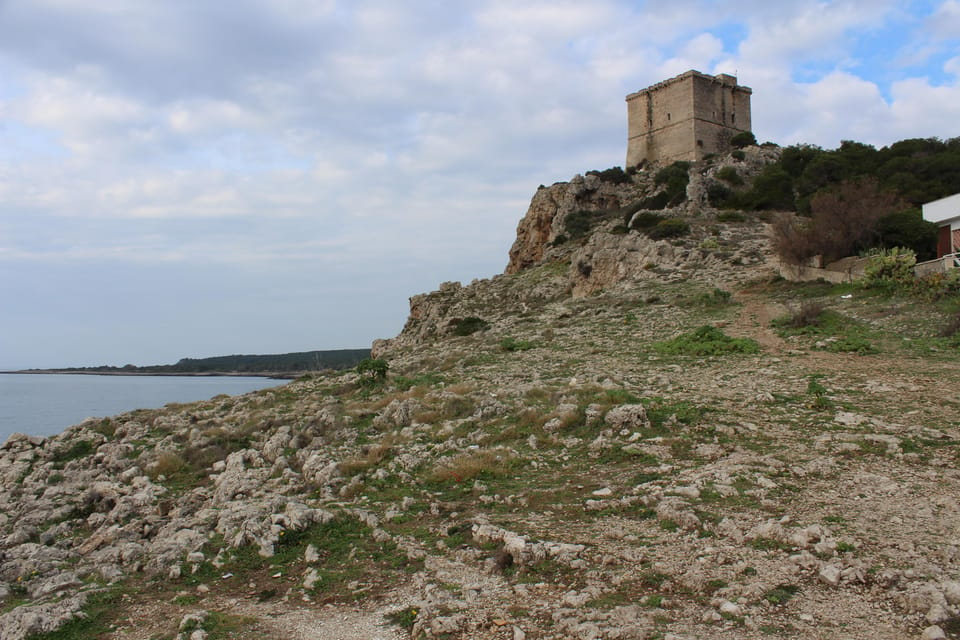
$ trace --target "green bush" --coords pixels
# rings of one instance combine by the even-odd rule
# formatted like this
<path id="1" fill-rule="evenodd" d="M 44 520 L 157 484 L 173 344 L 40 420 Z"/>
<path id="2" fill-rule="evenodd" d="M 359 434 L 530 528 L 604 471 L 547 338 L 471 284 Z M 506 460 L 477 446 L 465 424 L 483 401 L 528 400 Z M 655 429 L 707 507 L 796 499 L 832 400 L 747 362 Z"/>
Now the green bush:
<path id="1" fill-rule="evenodd" d="M 878 353 L 879 351 L 875 346 L 866 339 L 858 335 L 847 335 L 834 340 L 826 341 L 822 349 L 834 353 L 855 353 L 861 355 L 866 355 Z"/>
<path id="2" fill-rule="evenodd" d="M 513 337 L 508 337 L 503 338 L 500 342 L 500 347 L 505 351 L 511 352 L 520 351 L 525 351 L 531 349 L 535 346 L 531 341 L 523 340 L 519 340 Z"/>
<path id="3" fill-rule="evenodd" d="M 730 223 L 743 222 L 747 220 L 747 217 L 741 213 L 736 211 L 724 211 L 717 215 L 717 222 Z"/>
<path id="4" fill-rule="evenodd" d="M 734 135 L 730 140 L 731 147 L 738 149 L 748 146 L 756 146 L 757 142 L 756 138 L 752 132 L 747 132 L 746 131 Z"/>
<path id="5" fill-rule="evenodd" d="M 745 159 L 745 154 L 742 150 L 738 149 L 735 149 L 735 150 L 731 152 L 731 156 L 736 160 L 737 160 L 741 161 Z"/>
<path id="6" fill-rule="evenodd" d="M 661 192 L 645 200 L 642 208 L 658 210 L 678 205 L 686 199 L 686 188 L 689 182 L 689 171 L 691 163 L 683 161 L 678 161 L 661 169 L 655 174 L 654 184 L 664 188 Z"/>
<path id="7" fill-rule="evenodd" d="M 937 272 L 929 274 L 917 279 L 913 286 L 914 290 L 917 294 L 925 299 L 934 301 L 946 298 L 960 296 L 960 269 L 952 269 L 945 272 Z"/>
<path id="8" fill-rule="evenodd" d="M 800 590 L 799 585 L 787 584 L 782 584 L 768 591 L 764 595 L 764 599 L 772 605 L 783 605 L 795 596 Z"/>
<path id="9" fill-rule="evenodd" d="M 453 334 L 457 336 L 467 336 L 482 330 L 486 330 L 489 326 L 489 322 L 481 318 L 474 316 L 463 318 L 457 318 L 452 320 L 449 325 Z"/>
<path id="10" fill-rule="evenodd" d="M 915 283 L 914 267 L 916 263 L 916 255 L 912 250 L 896 247 L 889 250 L 876 252 L 869 259 L 864 269 L 863 286 L 871 288 L 878 288 L 890 290 L 906 286 L 911 286 Z"/>
<path id="11" fill-rule="evenodd" d="M 731 166 L 725 166 L 717 171 L 716 175 L 717 179 L 721 180 L 735 186 L 739 186 L 744 184 L 744 181 L 735 168 Z"/>
<path id="12" fill-rule="evenodd" d="M 640 231 L 649 230 L 667 218 L 662 215 L 649 211 L 642 211 L 635 214 L 630 222 L 630 228 Z"/>
<path id="13" fill-rule="evenodd" d="M 675 218 L 669 218 L 658 222 L 653 228 L 646 230 L 646 235 L 652 239 L 657 240 L 684 236 L 690 233 L 690 226 L 686 221 Z"/>
<path id="14" fill-rule="evenodd" d="M 572 239 L 580 238 L 588 233 L 592 226 L 594 216 L 593 212 L 585 210 L 578 210 L 568 214 L 564 220 L 564 225 L 565 235 Z"/>
<path id="15" fill-rule="evenodd" d="M 617 184 L 627 183 L 631 181 L 630 175 L 618 166 L 616 166 L 602 171 L 592 170 L 587 172 L 587 175 L 597 175 L 602 181 Z"/>
<path id="16" fill-rule="evenodd" d="M 891 213 L 881 217 L 877 223 L 876 231 L 879 236 L 880 245 L 886 247 L 907 247 L 914 251 L 919 261 L 930 260 L 936 257 L 937 224 L 923 220 L 921 209 L 917 208 L 911 208 Z"/>
<path id="17" fill-rule="evenodd" d="M 622 215 L 621 210 L 618 209 L 614 210 L 579 210 L 572 212 L 566 216 L 563 222 L 564 230 L 564 235 L 571 239 L 578 239 L 588 234 L 590 230 L 602 222 Z M 560 244 L 556 240 L 555 244 Z"/>
<path id="18" fill-rule="evenodd" d="M 726 207 L 731 201 L 734 195 L 732 190 L 719 182 L 710 182 L 707 187 L 707 198 L 711 205 L 719 208 Z"/>
<path id="19" fill-rule="evenodd" d="M 795 210 L 793 183 L 791 176 L 778 165 L 774 164 L 766 166 L 756 178 L 751 189 L 740 195 L 739 199 L 743 208 L 755 210 L 773 209 L 778 210 Z"/>
<path id="20" fill-rule="evenodd" d="M 697 303 L 701 306 L 708 307 L 719 307 L 728 305 L 730 303 L 732 296 L 731 292 L 723 290 L 715 287 L 712 292 L 699 294 L 696 298 Z"/>
<path id="21" fill-rule="evenodd" d="M 385 381 L 389 367 L 388 363 L 384 359 L 365 358 L 359 362 L 355 370 L 360 377 L 361 384 L 376 384 Z"/>
<path id="22" fill-rule="evenodd" d="M 94 452 L 96 448 L 92 442 L 87 440 L 78 440 L 72 444 L 69 448 L 57 451 L 51 458 L 54 468 L 62 468 L 64 463 L 86 457 Z"/>
<path id="23" fill-rule="evenodd" d="M 688 355 L 701 356 L 722 355 L 736 353 L 743 353 L 750 354 L 759 352 L 759 345 L 755 340 L 744 338 L 734 338 L 726 335 L 719 329 L 709 325 L 705 325 L 691 332 L 686 333 L 669 340 L 655 343 L 654 347 L 657 352 L 670 355 Z"/>

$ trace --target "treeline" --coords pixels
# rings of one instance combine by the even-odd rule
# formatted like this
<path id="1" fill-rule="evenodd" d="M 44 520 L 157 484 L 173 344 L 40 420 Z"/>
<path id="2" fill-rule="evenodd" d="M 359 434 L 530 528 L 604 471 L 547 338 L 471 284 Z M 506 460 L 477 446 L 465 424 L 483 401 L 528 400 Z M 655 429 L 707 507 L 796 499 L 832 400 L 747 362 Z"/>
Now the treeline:
<path id="1" fill-rule="evenodd" d="M 370 356 L 370 349 L 341 349 L 262 355 L 233 355 L 204 358 L 183 358 L 175 364 L 144 366 L 126 365 L 122 367 L 106 366 L 66 369 L 62 371 L 72 371 L 116 373 L 167 374 L 259 373 L 291 373 L 331 369 L 338 370 L 354 367 L 362 360 Z"/>
<path id="2" fill-rule="evenodd" d="M 720 205 L 731 209 L 795 211 L 808 219 L 780 233 L 783 247 L 792 248 L 793 256 L 783 256 L 799 260 L 818 254 L 840 257 L 873 248 L 907 247 L 915 251 L 919 259 L 935 258 L 936 226 L 922 220 L 920 205 L 960 192 L 960 137 L 944 140 L 930 138 L 904 140 L 879 149 L 862 143 L 845 141 L 834 151 L 810 145 L 797 145 L 784 148 L 778 162 L 765 167 L 749 188 L 729 194 Z M 837 242 L 837 236 L 849 238 L 849 242 Z"/>
<path id="3" fill-rule="evenodd" d="M 370 356 L 370 349 L 346 349 L 342 350 L 315 351 L 268 355 L 232 355 L 197 359 L 185 358 L 170 366 L 178 372 L 232 371 L 239 372 L 264 371 L 290 372 L 309 371 L 328 369 L 344 369 L 356 366 L 362 360 Z"/>

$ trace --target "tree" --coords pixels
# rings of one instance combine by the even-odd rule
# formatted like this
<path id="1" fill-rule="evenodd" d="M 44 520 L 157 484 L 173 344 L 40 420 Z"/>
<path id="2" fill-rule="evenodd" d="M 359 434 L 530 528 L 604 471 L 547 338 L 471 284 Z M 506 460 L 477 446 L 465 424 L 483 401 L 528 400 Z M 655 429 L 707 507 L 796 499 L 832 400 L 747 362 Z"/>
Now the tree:
<path id="1" fill-rule="evenodd" d="M 778 219 L 773 226 L 775 249 L 782 259 L 793 264 L 798 264 L 815 255 L 821 255 L 829 262 L 878 245 L 880 241 L 879 221 L 904 208 L 902 201 L 895 194 L 881 189 L 876 178 L 865 177 L 841 182 L 836 188 L 817 193 L 810 201 L 811 215 L 807 221 L 795 217 Z"/>
<path id="2" fill-rule="evenodd" d="M 757 141 L 753 133 L 748 131 L 744 131 L 733 136 L 730 140 L 731 147 L 738 149 L 748 146 L 757 146 Z"/>
<path id="3" fill-rule="evenodd" d="M 365 358 L 357 364 L 356 371 L 360 377 L 361 384 L 375 384 L 385 381 L 389 367 L 388 363 L 384 359 Z"/>

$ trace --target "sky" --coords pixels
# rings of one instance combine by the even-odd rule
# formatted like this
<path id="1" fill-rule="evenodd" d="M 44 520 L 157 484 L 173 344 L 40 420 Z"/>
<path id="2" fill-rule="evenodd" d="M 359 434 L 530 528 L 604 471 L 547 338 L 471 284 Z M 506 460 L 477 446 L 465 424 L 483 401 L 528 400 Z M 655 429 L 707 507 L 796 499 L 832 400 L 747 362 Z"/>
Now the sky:
<path id="1" fill-rule="evenodd" d="M 503 272 L 515 229 L 538 185 L 568 180 L 578 173 L 623 165 L 626 148 L 626 95 L 689 69 L 732 74 L 752 90 L 753 130 L 759 140 L 835 148 L 845 139 L 881 146 L 910 137 L 960 136 L 960 0 L 761 0 L 580 1 L 500 0 L 163 0 L 0 0 L 0 369 L 168 363 L 187 357 L 365 347 L 402 330 L 410 297 L 453 279 L 465 283 Z"/>

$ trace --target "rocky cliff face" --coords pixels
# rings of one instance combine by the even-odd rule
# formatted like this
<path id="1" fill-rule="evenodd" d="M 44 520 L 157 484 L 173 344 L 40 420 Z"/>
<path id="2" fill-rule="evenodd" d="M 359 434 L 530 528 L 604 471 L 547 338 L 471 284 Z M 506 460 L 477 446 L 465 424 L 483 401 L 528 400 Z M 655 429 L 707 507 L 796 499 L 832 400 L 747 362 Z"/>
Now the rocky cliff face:
<path id="1" fill-rule="evenodd" d="M 648 212 L 637 205 L 665 189 L 655 179 L 660 166 L 634 174 L 628 179 L 610 180 L 595 172 L 537 189 L 527 211 L 519 223 L 504 275 L 463 287 L 458 283 L 445 283 L 435 292 L 411 297 L 409 318 L 401 334 L 392 340 L 376 341 L 373 354 L 380 357 L 399 344 L 408 344 L 453 334 L 459 321 L 472 317 L 490 316 L 489 309 L 523 309 L 565 296 L 582 297 L 605 291 L 628 290 L 643 281 L 680 281 L 693 277 L 720 287 L 754 277 L 768 268 L 771 257 L 766 224 L 753 217 L 738 216 L 726 222 L 707 197 L 712 187 L 722 182 L 715 176 L 721 167 L 735 167 L 747 181 L 777 157 L 777 150 L 754 147 L 746 151 L 741 161 L 729 156 L 691 168 L 683 199 L 674 206 Z M 683 221 L 690 229 L 681 238 L 657 239 L 630 227 L 632 218 L 644 213 Z M 509 278 L 538 267 L 544 267 L 532 288 L 526 280 Z M 571 238 L 573 224 L 578 224 L 579 236 Z"/>
<path id="2" fill-rule="evenodd" d="M 603 181 L 596 175 L 577 175 L 569 182 L 557 183 L 549 187 L 542 187 L 537 190 L 525 215 L 518 224 L 516 239 L 509 251 L 509 262 L 505 270 L 505 274 L 514 274 L 548 260 L 564 256 L 564 251 L 550 251 L 552 244 L 565 233 L 564 224 L 569 216 L 579 211 L 590 211 L 596 213 L 612 209 L 618 209 L 629 200 L 636 199 L 641 188 L 631 183 L 625 185 Z"/>

